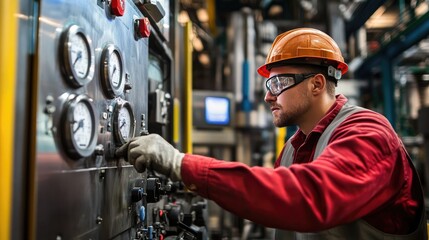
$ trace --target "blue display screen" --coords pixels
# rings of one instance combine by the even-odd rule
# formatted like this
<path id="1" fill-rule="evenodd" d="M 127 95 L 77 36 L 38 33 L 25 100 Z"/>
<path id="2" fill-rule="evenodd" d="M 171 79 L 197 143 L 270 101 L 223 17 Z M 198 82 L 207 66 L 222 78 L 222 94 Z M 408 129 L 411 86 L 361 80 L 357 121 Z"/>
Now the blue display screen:
<path id="1" fill-rule="evenodd" d="M 219 97 L 211 96 L 205 98 L 205 119 L 207 124 L 214 125 L 229 125 L 230 121 L 230 99 L 225 97 Z"/>

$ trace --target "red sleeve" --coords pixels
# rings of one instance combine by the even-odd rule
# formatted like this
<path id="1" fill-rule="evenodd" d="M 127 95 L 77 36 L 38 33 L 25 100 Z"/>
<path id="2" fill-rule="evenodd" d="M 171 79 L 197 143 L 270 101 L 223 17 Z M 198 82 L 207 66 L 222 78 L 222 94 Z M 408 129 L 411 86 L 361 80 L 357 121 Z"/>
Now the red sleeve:
<path id="1" fill-rule="evenodd" d="M 250 167 L 242 163 L 221 161 L 206 157 L 186 154 L 182 164 L 182 177 L 185 185 L 202 196 L 213 200 L 225 209 L 239 216 L 269 227 L 285 229 L 304 232 L 309 231 L 318 231 L 361 218 L 379 207 L 397 194 L 404 182 L 404 163 L 397 154 L 402 154 L 398 139 L 386 120 L 367 113 L 356 113 L 343 122 L 335 131 L 328 146 L 318 159 L 310 163 L 304 164 L 295 164 L 288 168 L 280 167 L 273 169 L 258 167 Z"/>

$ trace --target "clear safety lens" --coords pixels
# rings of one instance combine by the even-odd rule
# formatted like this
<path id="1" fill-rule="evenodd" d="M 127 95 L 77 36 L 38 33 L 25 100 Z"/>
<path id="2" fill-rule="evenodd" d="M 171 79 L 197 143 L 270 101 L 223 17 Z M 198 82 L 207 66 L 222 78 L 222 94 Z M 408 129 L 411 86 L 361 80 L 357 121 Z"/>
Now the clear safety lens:
<path id="1" fill-rule="evenodd" d="M 277 75 L 267 80 L 266 83 L 267 90 L 270 91 L 271 94 L 277 96 L 282 90 L 287 88 L 287 87 L 291 86 L 295 83 L 295 79 L 291 76 L 281 76 Z"/>
<path id="2" fill-rule="evenodd" d="M 277 96 L 279 95 L 286 90 L 298 84 L 304 80 L 317 74 L 315 73 L 311 73 L 307 74 L 282 74 L 276 75 L 266 80 L 266 84 L 265 84 L 267 89 L 273 96 Z"/>

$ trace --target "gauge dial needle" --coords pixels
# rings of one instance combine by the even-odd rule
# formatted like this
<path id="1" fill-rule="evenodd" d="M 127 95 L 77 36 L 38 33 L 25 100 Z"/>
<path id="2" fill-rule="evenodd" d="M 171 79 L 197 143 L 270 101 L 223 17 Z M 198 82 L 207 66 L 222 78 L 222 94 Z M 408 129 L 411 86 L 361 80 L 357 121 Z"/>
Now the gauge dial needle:
<path id="1" fill-rule="evenodd" d="M 77 62 L 78 60 L 82 58 L 82 51 L 78 51 L 77 56 L 73 64 L 73 67 Z"/>
<path id="2" fill-rule="evenodd" d="M 126 121 L 122 121 L 121 126 L 120 124 L 120 129 L 121 129 L 126 125 Z"/>
<path id="3" fill-rule="evenodd" d="M 76 133 L 79 129 L 84 127 L 84 120 L 86 119 L 81 119 L 81 120 L 73 122 L 73 124 L 77 122 L 78 122 L 78 126 L 74 131 L 73 129 L 73 133 Z"/>
<path id="4" fill-rule="evenodd" d="M 112 79 L 117 69 L 116 65 L 114 65 L 114 66 L 111 76 L 112 74 Z"/>

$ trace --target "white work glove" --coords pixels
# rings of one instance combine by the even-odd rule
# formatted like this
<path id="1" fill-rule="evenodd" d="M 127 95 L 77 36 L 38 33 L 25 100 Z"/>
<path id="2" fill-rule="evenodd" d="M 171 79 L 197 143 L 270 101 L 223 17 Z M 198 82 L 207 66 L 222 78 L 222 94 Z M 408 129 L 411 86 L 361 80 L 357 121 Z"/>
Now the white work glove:
<path id="1" fill-rule="evenodd" d="M 180 152 L 176 149 L 160 136 L 156 134 L 149 134 L 151 135 L 142 136 L 134 138 L 116 150 L 115 154 L 119 157 L 123 157 L 132 164 L 138 172 L 144 172 L 147 168 L 152 169 L 168 177 L 174 181 L 181 181 L 181 165 L 184 154 Z"/>

